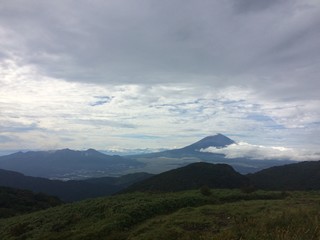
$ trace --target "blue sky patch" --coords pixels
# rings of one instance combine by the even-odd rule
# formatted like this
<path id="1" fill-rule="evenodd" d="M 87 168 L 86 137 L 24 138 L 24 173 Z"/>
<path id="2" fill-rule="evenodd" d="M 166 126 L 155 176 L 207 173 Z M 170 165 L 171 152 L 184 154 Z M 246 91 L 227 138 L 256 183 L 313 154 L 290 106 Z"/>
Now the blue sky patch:
<path id="1" fill-rule="evenodd" d="M 103 105 L 110 102 L 113 98 L 114 97 L 106 96 L 94 96 L 95 100 L 96 101 L 91 102 L 90 105 L 91 106 L 98 106 Z"/>

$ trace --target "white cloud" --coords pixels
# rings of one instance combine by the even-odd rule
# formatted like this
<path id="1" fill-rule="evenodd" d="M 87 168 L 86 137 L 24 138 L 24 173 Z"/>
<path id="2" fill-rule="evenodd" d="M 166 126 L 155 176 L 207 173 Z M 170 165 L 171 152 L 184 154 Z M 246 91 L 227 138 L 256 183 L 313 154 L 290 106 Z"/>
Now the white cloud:
<path id="1" fill-rule="evenodd" d="M 267 146 L 255 145 L 244 142 L 238 142 L 240 143 L 231 144 L 224 148 L 209 147 L 205 149 L 202 149 L 199 151 L 204 152 L 224 154 L 228 158 L 240 158 L 244 157 L 245 158 L 265 160 L 295 160 L 299 161 L 316 160 L 320 160 L 320 152 L 310 152 L 310 150 L 299 150 L 285 147 L 275 146 Z"/>
<path id="2" fill-rule="evenodd" d="M 317 146 L 319 142 L 318 134 L 320 130 L 316 120 L 320 118 L 320 112 L 317 106 L 317 101 L 300 102 L 298 107 L 295 107 L 298 102 L 282 103 L 273 100 L 269 101 L 259 98 L 251 89 L 232 86 L 225 88 L 213 89 L 207 86 L 188 83 L 180 84 L 175 83 L 164 85 L 160 84 L 148 85 L 135 84 L 111 85 L 98 85 L 86 83 L 69 82 L 44 76 L 34 65 L 20 65 L 18 60 L 3 62 L 0 66 L 1 75 L 0 84 L 0 108 L 1 112 L 0 119 L 2 134 L 18 140 L 0 143 L 2 149 L 67 147 L 74 148 L 84 148 L 91 147 L 101 149 L 107 149 L 111 146 L 116 146 L 120 148 L 171 148 L 175 146 L 182 147 L 213 133 L 220 132 L 238 140 L 244 140 L 254 142 L 261 145 L 273 142 L 281 145 L 298 147 L 302 145 L 307 148 Z M 140 136 L 139 141 L 128 136 Z M 145 136 L 154 136 L 159 138 L 150 139 Z"/>
<path id="3" fill-rule="evenodd" d="M 90 147 L 105 149 L 109 147 L 132 148 L 184 146 L 212 133 L 221 132 L 240 141 L 248 141 L 263 145 L 270 142 L 291 148 L 295 147 L 316 148 L 320 145 L 320 135 L 319 63 L 320 49 L 319 42 L 320 6 L 317 0 L 267 1 L 230 0 L 224 1 L 141 0 L 77 1 L 72 0 L 56 1 L 29 0 L 27 5 L 24 0 L 1 0 L 0 9 L 0 126 L 7 132 L 0 132 L 2 139 L 15 139 L 15 141 L 1 141 L 0 148 L 31 148 L 56 146 L 77 148 Z M 133 140 L 123 136 L 141 136 L 141 140 Z M 158 136 L 151 140 L 142 136 Z"/>

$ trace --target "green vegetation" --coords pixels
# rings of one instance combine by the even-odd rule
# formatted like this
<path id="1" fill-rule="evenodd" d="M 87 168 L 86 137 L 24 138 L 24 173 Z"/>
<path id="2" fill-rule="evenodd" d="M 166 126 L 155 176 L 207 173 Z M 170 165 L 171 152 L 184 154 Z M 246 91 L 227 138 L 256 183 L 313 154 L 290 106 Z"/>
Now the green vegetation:
<path id="1" fill-rule="evenodd" d="M 250 193 L 246 193 L 240 190 L 210 189 L 211 195 L 203 195 L 200 189 L 189 191 L 159 194 L 153 193 L 132 193 L 103 198 L 94 199 L 68 204 L 29 214 L 1 220 L 0 225 L 0 239 L 106 239 L 110 240 L 133 239 L 214 239 L 319 239 L 320 235 L 319 223 L 320 215 L 320 194 L 311 192 L 291 192 L 293 193 L 257 191 Z"/>
<path id="2" fill-rule="evenodd" d="M 319 203 L 319 195 L 314 195 L 306 193 L 303 194 L 296 193 L 284 200 L 266 200 L 244 201 L 215 205 L 208 205 L 197 207 L 184 208 L 170 215 L 156 217 L 145 222 L 132 231 L 128 239 L 135 240 L 144 240 L 148 239 L 169 240 L 179 239 L 192 240 L 228 240 L 232 239 L 261 240 L 313 240 L 320 238 L 319 219 L 319 212 L 320 208 Z"/>
<path id="3" fill-rule="evenodd" d="M 54 206 L 60 205 L 62 202 L 58 198 L 50 196 L 40 193 L 34 193 L 30 191 L 26 190 L 21 190 L 12 188 L 4 187 L 0 187 L 0 218 L 4 218 L 39 210 L 48 208 Z"/>

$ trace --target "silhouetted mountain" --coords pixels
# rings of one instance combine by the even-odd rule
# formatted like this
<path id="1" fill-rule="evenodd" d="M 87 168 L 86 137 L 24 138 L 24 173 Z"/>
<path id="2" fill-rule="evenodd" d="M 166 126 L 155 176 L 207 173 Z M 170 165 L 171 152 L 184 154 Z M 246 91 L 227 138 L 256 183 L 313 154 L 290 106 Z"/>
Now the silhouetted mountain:
<path id="1" fill-rule="evenodd" d="M 5 187 L 0 187 L 0 218 L 4 218 L 39 210 L 44 209 L 51 207 L 56 206 L 62 203 L 58 198 L 40 193 L 34 193 L 28 190 L 24 190 Z"/>
<path id="2" fill-rule="evenodd" d="M 140 155 L 140 156 L 157 157 L 161 156 L 168 157 L 188 157 L 196 155 L 206 155 L 209 153 L 203 153 L 199 150 L 204 149 L 210 147 L 214 147 L 218 148 L 225 147 L 236 142 L 227 137 L 221 134 L 218 134 L 213 136 L 208 136 L 192 144 L 182 148 L 170 150 L 154 153 Z M 224 156 L 221 154 L 214 154 L 218 156 Z"/>
<path id="3" fill-rule="evenodd" d="M 234 144 L 235 142 L 229 138 L 221 134 L 216 134 L 218 135 L 210 136 L 206 137 L 197 142 L 183 148 L 180 150 L 191 151 L 199 151 L 200 149 L 204 149 L 209 147 L 213 147 L 220 148 L 225 147 L 231 144 Z"/>
<path id="4" fill-rule="evenodd" d="M 232 167 L 226 164 L 213 164 L 202 162 L 197 163 L 193 163 L 184 167 L 172 170 L 156 175 L 145 180 L 132 185 L 122 192 L 147 191 L 161 191 L 166 192 L 187 190 L 199 188 L 203 186 L 207 186 L 211 188 L 238 188 L 249 185 L 249 179 L 235 171 Z"/>
<path id="5" fill-rule="evenodd" d="M 239 158 L 226 158 L 224 154 L 218 153 L 213 153 L 200 151 L 201 149 L 205 149 L 209 147 L 219 148 L 223 148 L 235 143 L 233 140 L 221 134 L 217 134 L 217 135 L 205 137 L 199 141 L 185 147 L 177 149 L 169 150 L 153 153 L 136 155 L 131 157 L 139 160 L 147 164 L 149 159 L 155 169 L 147 169 L 153 173 L 158 173 L 156 169 L 165 168 L 166 170 L 184 166 L 192 162 L 203 161 L 211 163 L 225 163 L 232 166 L 236 170 L 243 174 L 255 172 L 273 166 L 288 164 L 294 162 L 289 160 L 266 160 L 246 158 L 243 157 Z M 158 158 L 158 160 L 163 158 L 176 159 L 173 166 L 171 162 L 167 167 L 160 166 L 157 168 L 154 163 Z M 167 161 L 158 161 L 158 164 L 164 165 Z"/>
<path id="6" fill-rule="evenodd" d="M 27 189 L 36 192 L 40 192 L 59 197 L 61 199 L 65 201 L 75 201 L 84 199 L 110 195 L 130 185 L 130 181 L 133 183 L 146 178 L 150 175 L 141 173 L 139 174 L 131 174 L 128 176 L 123 176 L 119 178 L 112 178 L 92 179 L 84 181 L 74 181 L 76 180 L 67 181 L 51 180 L 43 178 L 26 176 L 20 173 L 11 171 L 5 170 L 0 169 L 0 186 L 11 187 L 21 189 Z"/>
<path id="7" fill-rule="evenodd" d="M 320 190 L 320 161 L 305 161 L 307 162 L 302 162 L 280 166 L 273 167 L 260 171 L 256 173 L 247 175 L 251 180 L 255 186 L 262 189 L 275 190 Z"/>
<path id="8" fill-rule="evenodd" d="M 71 178 L 83 176 L 84 177 L 89 177 L 107 175 L 110 173 L 115 173 L 140 166 L 140 168 L 143 164 L 135 160 L 118 156 L 117 155 L 113 156 L 103 154 L 93 149 L 89 149 L 85 151 L 75 151 L 68 149 L 62 149 L 64 150 L 50 151 L 32 151 L 24 153 L 20 152 L 5 156 L 0 156 L 0 168 L 20 172 L 30 176 L 36 176 L 50 178 Z"/>

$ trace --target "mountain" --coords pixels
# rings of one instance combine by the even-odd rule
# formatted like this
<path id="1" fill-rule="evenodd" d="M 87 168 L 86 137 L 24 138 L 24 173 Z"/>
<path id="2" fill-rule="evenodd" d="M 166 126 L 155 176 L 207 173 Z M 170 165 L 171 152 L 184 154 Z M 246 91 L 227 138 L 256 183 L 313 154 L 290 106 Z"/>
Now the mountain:
<path id="1" fill-rule="evenodd" d="M 115 155 L 113 156 L 103 154 L 93 149 L 89 149 L 85 151 L 76 151 L 68 149 L 62 149 L 64 150 L 50 151 L 38 151 L 20 152 L 4 156 L 0 156 L 0 168 L 20 172 L 30 176 L 33 176 L 60 179 L 74 179 L 103 176 L 114 174 L 130 169 L 143 166 L 144 164 L 135 160 Z"/>
<path id="2" fill-rule="evenodd" d="M 222 148 L 235 143 L 233 140 L 221 134 L 219 134 L 212 136 L 208 136 L 202 139 L 197 142 L 183 148 L 181 150 L 192 152 L 199 151 L 200 149 L 204 149 L 209 147 L 213 147 Z"/>
<path id="3" fill-rule="evenodd" d="M 194 189 L 197 189 L 203 186 L 207 186 L 210 188 L 240 188 L 249 185 L 249 179 L 235 171 L 232 167 L 226 164 L 213 164 L 202 162 L 197 163 L 193 163 L 184 167 L 172 170 L 156 175 L 145 180 L 134 184 L 127 188 L 122 192 L 146 191 L 150 191 L 171 192 Z"/>
<path id="4" fill-rule="evenodd" d="M 307 161 L 281 166 L 277 166 L 273 167 L 260 171 L 256 173 L 247 175 L 249 177 L 256 187 L 263 189 L 274 190 L 320 190 L 320 161 Z"/>
<path id="5" fill-rule="evenodd" d="M 144 168 L 139 170 L 154 173 L 158 173 L 183 166 L 195 162 L 203 161 L 211 163 L 223 163 L 231 165 L 235 170 L 243 174 L 256 172 L 263 169 L 273 166 L 288 164 L 294 162 L 289 160 L 266 160 L 246 158 L 226 158 L 224 154 L 218 153 L 213 153 L 200 151 L 201 149 L 205 149 L 209 147 L 224 148 L 236 143 L 235 141 L 221 134 L 210 136 L 208 136 L 190 145 L 178 149 L 168 150 L 154 153 L 135 155 L 129 157 L 145 163 Z"/>
<path id="6" fill-rule="evenodd" d="M 31 212 L 44 209 L 55 206 L 59 205 L 62 203 L 58 198 L 40 193 L 34 193 L 30 191 L 5 187 L 0 187 L 0 218 L 4 218 Z"/>
<path id="7" fill-rule="evenodd" d="M 161 156 L 168 157 L 188 157 L 196 155 L 202 154 L 206 155 L 208 153 L 203 153 L 199 150 L 204 149 L 209 147 L 213 147 L 220 148 L 225 147 L 236 142 L 227 137 L 221 134 L 216 134 L 218 135 L 208 136 L 192 144 L 179 149 L 167 150 L 159 152 L 140 155 L 137 156 L 152 157 L 157 157 Z M 214 154 L 220 156 L 222 155 L 220 154 Z"/>
<path id="8" fill-rule="evenodd" d="M 110 195 L 122 189 L 123 189 L 131 184 L 151 176 L 143 173 L 131 174 L 127 176 L 123 176 L 118 178 L 100 178 L 81 181 L 72 180 L 68 181 L 50 180 L 45 178 L 26 176 L 20 173 L 6 170 L 0 169 L 0 186 L 13 187 L 13 188 L 24 189 L 30 190 L 38 193 L 40 192 L 59 197 L 61 200 L 69 202 L 72 201 L 76 201 L 88 198 L 93 198 L 97 197 Z"/>

